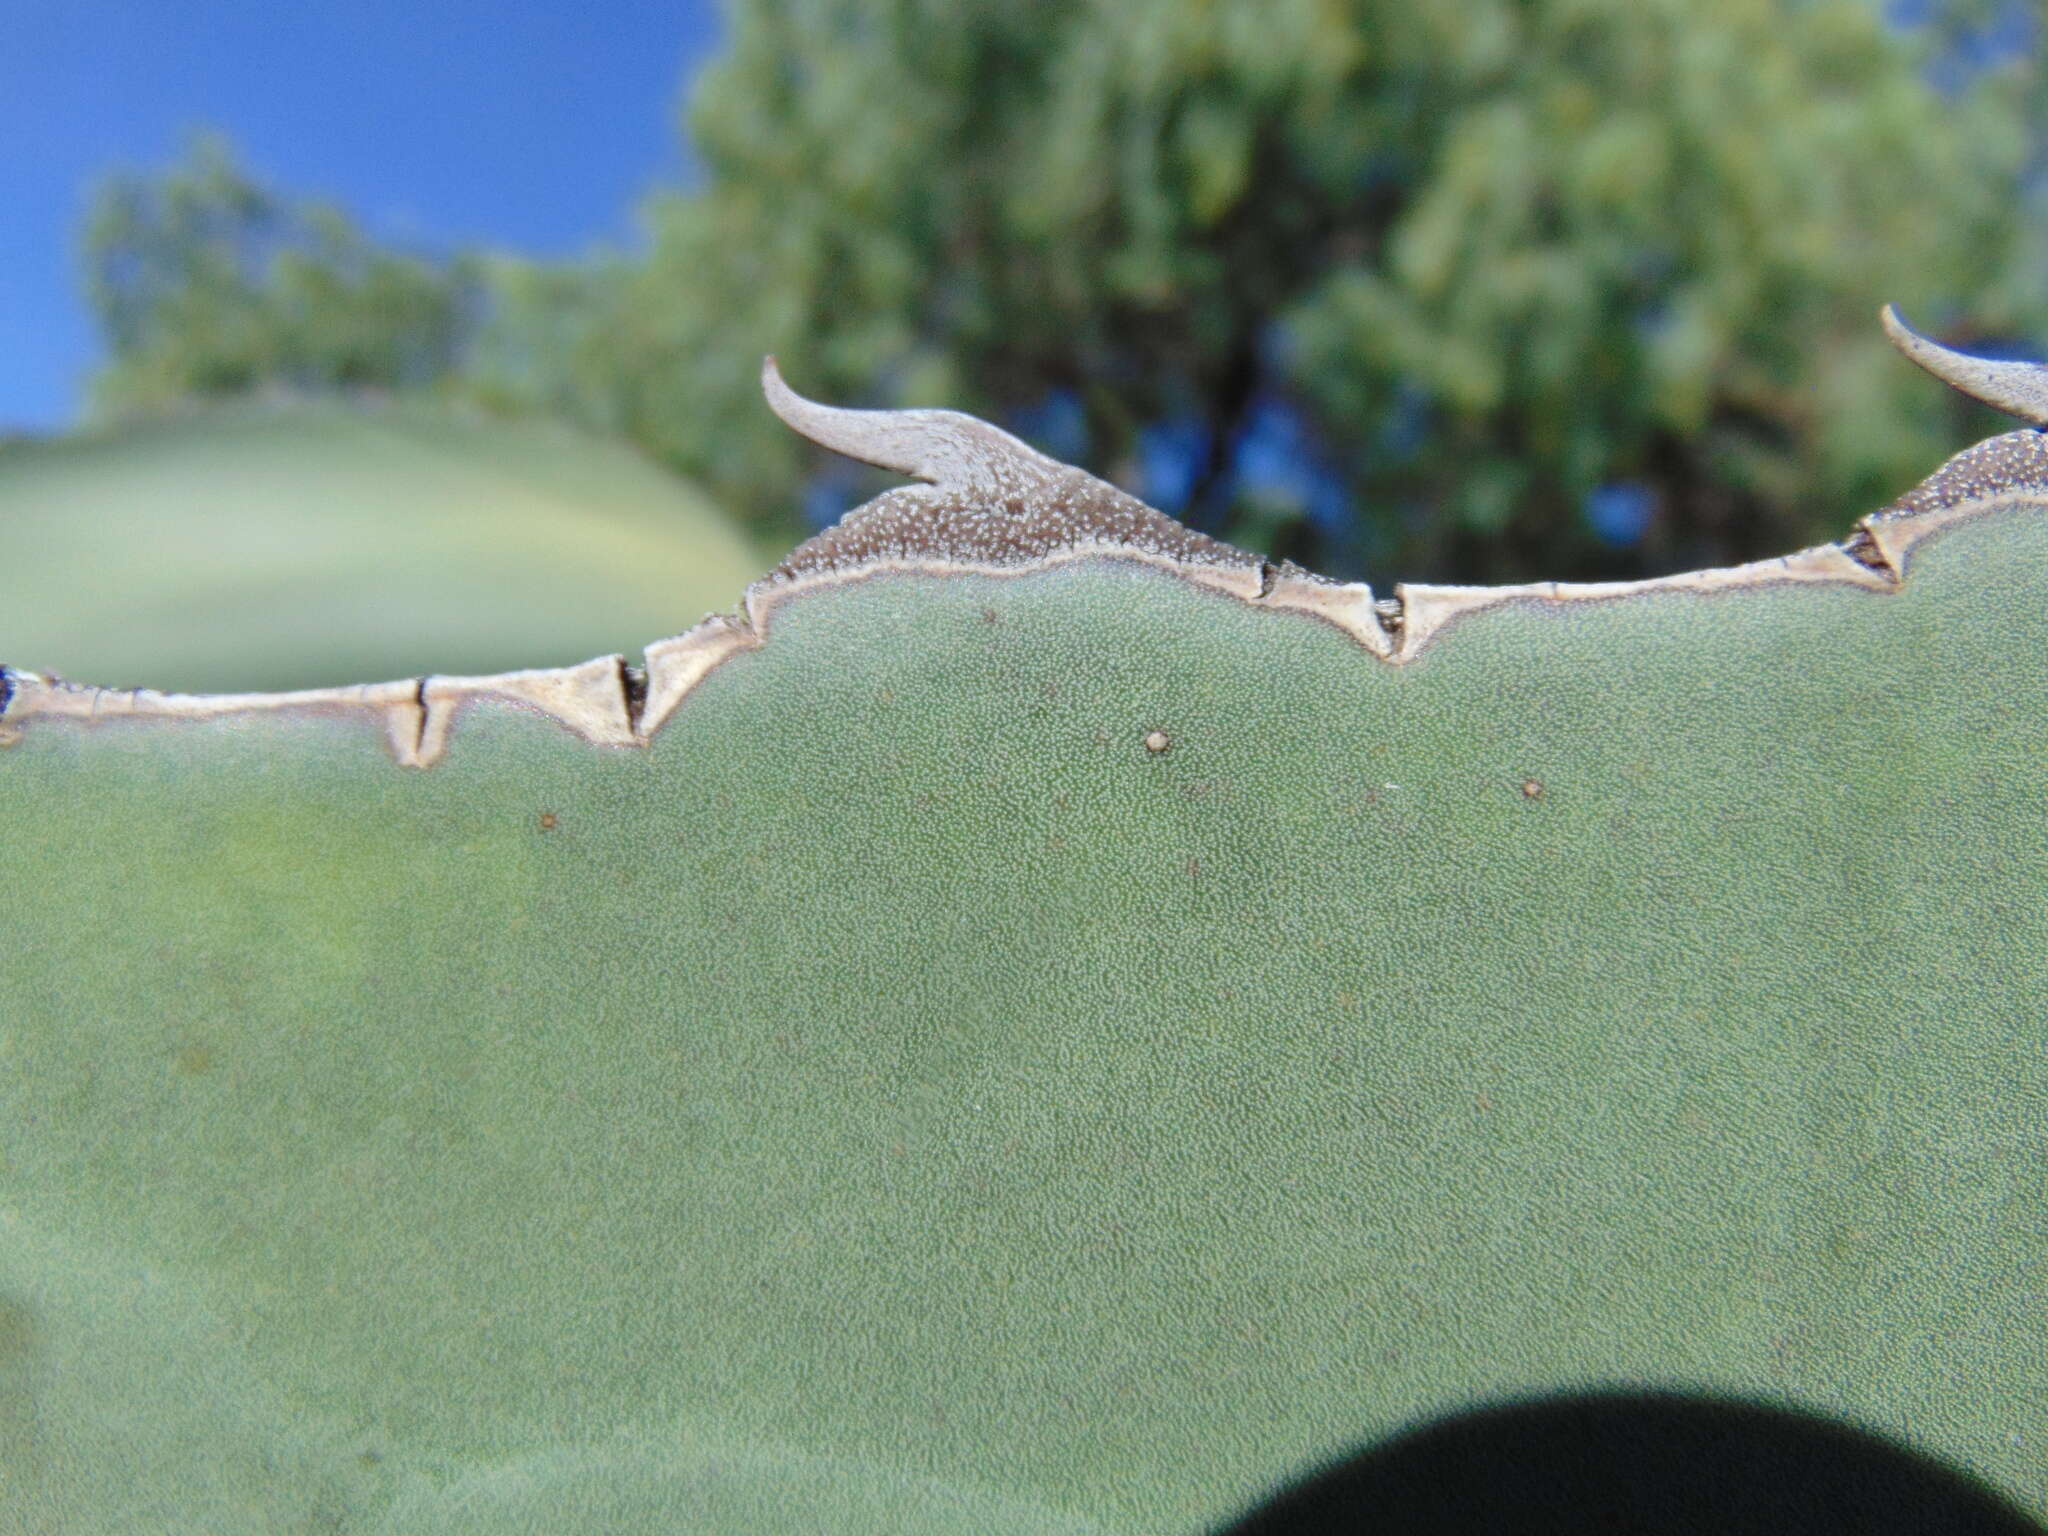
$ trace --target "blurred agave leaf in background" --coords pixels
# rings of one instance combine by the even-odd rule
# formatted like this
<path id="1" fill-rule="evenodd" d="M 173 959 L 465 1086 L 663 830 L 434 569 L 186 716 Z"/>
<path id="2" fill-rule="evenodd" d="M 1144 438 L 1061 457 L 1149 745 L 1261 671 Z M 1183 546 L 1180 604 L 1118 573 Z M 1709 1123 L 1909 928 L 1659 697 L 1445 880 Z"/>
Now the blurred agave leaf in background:
<path id="1" fill-rule="evenodd" d="M 195 691 L 292 689 L 442 672 L 486 672 L 562 663 L 639 646 L 726 607 L 769 562 L 699 491 L 623 446 L 546 420 L 501 420 L 428 403 L 368 404 L 229 405 L 70 438 L 0 445 L 0 516 L 8 573 L 0 620 L 0 652 L 8 662 L 101 684 Z"/>

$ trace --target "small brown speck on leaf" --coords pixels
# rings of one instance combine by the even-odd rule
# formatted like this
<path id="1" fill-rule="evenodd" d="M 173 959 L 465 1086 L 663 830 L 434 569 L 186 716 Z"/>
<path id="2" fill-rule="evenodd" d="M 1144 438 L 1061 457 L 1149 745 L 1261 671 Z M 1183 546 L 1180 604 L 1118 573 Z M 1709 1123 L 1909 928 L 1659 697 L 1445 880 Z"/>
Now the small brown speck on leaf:
<path id="1" fill-rule="evenodd" d="M 202 1044 L 187 1045 L 178 1051 L 175 1058 L 175 1069 L 181 1075 L 190 1076 L 202 1074 L 210 1070 L 213 1064 L 213 1054 L 209 1048 Z"/>
<path id="2" fill-rule="evenodd" d="M 559 819 L 556 813 L 550 812 L 544 812 L 539 815 L 538 822 L 540 829 L 544 831 L 554 830 L 558 825 Z"/>
<path id="3" fill-rule="evenodd" d="M 984 606 L 980 610 L 980 616 L 984 623 L 993 624 L 999 622 L 998 614 L 993 608 Z"/>
<path id="4" fill-rule="evenodd" d="M 1523 781 L 1521 785 L 1521 792 L 1525 798 L 1533 800 L 1541 797 L 1544 790 L 1543 784 L 1538 780 L 1531 778 Z"/>
<path id="5" fill-rule="evenodd" d="M 1170 737 L 1162 730 L 1154 729 L 1144 737 L 1143 743 L 1147 751 L 1154 754 L 1162 754 L 1169 750 L 1172 743 Z"/>

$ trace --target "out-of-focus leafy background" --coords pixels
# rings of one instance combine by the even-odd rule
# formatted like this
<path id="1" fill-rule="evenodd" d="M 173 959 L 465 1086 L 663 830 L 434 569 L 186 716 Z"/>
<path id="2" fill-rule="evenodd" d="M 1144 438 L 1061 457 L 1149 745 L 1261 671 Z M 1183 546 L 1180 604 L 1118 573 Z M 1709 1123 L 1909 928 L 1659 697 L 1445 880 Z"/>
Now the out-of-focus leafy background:
<path id="1" fill-rule="evenodd" d="M 79 281 L 105 342 L 87 413 L 100 426 L 244 395 L 419 395 L 517 418 L 541 413 L 632 444 L 702 487 L 772 552 L 877 485 L 799 444 L 758 403 L 756 363 L 772 350 L 807 392 L 861 405 L 951 405 L 993 418 L 1205 528 L 1342 577 L 1481 581 L 1628 576 L 1755 558 L 1833 536 L 1996 424 L 1889 355 L 1874 321 L 1884 300 L 1953 344 L 2016 352 L 2048 337 L 2048 126 L 2038 11 L 2006 0 L 1211 0 L 732 0 L 710 62 L 677 87 L 682 171 L 643 190 L 630 242 L 570 260 L 376 239 L 347 210 L 254 173 L 226 137 L 202 135 L 96 187 L 79 216 Z"/>

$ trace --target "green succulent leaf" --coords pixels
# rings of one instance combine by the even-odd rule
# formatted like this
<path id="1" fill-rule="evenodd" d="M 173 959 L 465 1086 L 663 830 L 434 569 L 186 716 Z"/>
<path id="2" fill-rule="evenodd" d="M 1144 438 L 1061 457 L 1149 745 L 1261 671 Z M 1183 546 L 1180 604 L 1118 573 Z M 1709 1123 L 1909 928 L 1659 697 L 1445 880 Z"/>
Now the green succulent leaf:
<path id="1" fill-rule="evenodd" d="M 1612 589 L 1405 589 L 1392 604 L 1220 546 L 964 417 L 825 411 L 770 381 L 776 409 L 816 438 L 933 483 L 888 494 L 791 558 L 731 617 L 649 650 L 644 677 L 609 665 L 249 702 L 90 693 L 12 671 L 0 968 L 0 1473 L 31 1528 L 527 1530 L 578 1520 L 629 1529 L 924 1531 L 1144 1532 L 1201 1529 L 1359 1441 L 1486 1399 L 1605 1382 L 1790 1402 L 1901 1438 L 2048 1514 L 2048 1321 L 2044 1285 L 2048 834 L 2040 783 L 2048 705 L 2048 461 L 2034 432 L 1973 449 L 1845 543 L 1747 569 Z"/>

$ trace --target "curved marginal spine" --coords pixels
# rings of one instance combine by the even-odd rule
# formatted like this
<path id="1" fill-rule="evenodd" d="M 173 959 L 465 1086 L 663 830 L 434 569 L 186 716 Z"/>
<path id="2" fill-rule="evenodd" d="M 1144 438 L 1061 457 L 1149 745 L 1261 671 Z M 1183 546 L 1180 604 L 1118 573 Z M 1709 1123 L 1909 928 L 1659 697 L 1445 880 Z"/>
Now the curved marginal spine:
<path id="1" fill-rule="evenodd" d="M 2040 428 L 2048 426 L 2048 367 L 2032 362 L 1981 358 L 1943 346 L 1909 327 L 1894 306 L 1888 304 L 1879 312 L 1882 326 L 1891 342 L 1914 363 L 1960 392 Z"/>
<path id="2" fill-rule="evenodd" d="M 824 405 L 801 396 L 785 382 L 772 355 L 763 361 L 762 386 L 768 405 L 784 423 L 809 440 L 848 457 L 965 494 L 1004 497 L 1074 472 L 1069 467 L 1040 453 L 1001 429 L 968 414 L 941 410 L 866 410 Z"/>

